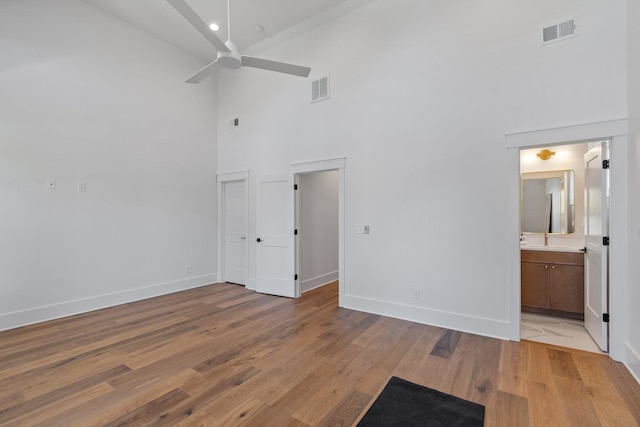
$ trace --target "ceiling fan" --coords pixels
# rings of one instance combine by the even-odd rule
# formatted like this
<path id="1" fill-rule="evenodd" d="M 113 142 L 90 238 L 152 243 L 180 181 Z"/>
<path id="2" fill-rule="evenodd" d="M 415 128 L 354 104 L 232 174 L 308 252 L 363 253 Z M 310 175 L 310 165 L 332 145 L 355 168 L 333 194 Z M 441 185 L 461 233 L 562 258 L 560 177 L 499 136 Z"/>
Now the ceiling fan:
<path id="1" fill-rule="evenodd" d="M 276 61 L 242 55 L 239 54 L 237 47 L 231 40 L 230 19 L 230 0 L 227 0 L 228 30 L 228 40 L 225 42 L 218 38 L 209 27 L 184 0 L 167 0 L 167 2 L 191 24 L 202 35 L 218 50 L 217 59 L 209 64 L 189 78 L 186 83 L 198 83 L 214 72 L 217 66 L 219 66 L 230 69 L 237 69 L 243 66 L 256 68 L 273 71 L 304 77 L 308 77 L 311 70 L 309 67 L 300 66 Z"/>

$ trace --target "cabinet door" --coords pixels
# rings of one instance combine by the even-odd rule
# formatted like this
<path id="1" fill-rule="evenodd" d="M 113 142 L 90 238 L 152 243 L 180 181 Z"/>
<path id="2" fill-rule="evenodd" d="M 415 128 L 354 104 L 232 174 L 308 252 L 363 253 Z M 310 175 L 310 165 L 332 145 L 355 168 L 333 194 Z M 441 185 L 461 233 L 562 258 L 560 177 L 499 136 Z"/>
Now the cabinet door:
<path id="1" fill-rule="evenodd" d="M 521 262 L 521 304 L 525 306 L 543 308 L 550 308 L 549 297 L 549 264 Z"/>
<path id="2" fill-rule="evenodd" d="M 583 266 L 569 265 L 551 265 L 549 278 L 550 284 L 550 307 L 555 310 L 574 313 L 584 313 L 584 270 Z"/>

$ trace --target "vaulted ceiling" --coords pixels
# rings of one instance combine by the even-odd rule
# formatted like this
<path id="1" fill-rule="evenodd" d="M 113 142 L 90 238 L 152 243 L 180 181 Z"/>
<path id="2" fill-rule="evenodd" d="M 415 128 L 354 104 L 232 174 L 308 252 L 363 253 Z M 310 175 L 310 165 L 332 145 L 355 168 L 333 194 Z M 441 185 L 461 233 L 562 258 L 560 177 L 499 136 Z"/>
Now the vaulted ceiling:
<path id="1" fill-rule="evenodd" d="M 231 37 L 241 52 L 252 46 L 267 48 L 273 44 L 337 17 L 374 0 L 230 0 L 231 10 Z M 215 59 L 216 50 L 164 0 L 83 0 L 137 27 L 146 32 L 207 61 Z M 227 39 L 227 0 L 187 0 L 187 2 L 206 23 L 218 23 L 220 29 L 217 34 L 223 41 Z"/>

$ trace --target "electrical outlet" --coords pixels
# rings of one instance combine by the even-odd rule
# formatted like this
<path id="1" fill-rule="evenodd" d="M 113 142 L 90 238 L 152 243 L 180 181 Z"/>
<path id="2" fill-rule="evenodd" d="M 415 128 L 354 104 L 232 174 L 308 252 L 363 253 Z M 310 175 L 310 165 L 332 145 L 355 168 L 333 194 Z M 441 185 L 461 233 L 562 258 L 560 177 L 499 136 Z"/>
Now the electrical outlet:
<path id="1" fill-rule="evenodd" d="M 84 181 L 77 181 L 77 191 L 80 192 L 86 192 L 86 182 Z"/>
<path id="2" fill-rule="evenodd" d="M 47 182 L 47 189 L 54 190 L 56 187 L 56 181 L 53 179 L 48 179 Z"/>
<path id="3" fill-rule="evenodd" d="M 190 274 L 192 272 L 192 268 L 191 265 L 186 265 L 185 268 L 185 274 Z"/>
<path id="4" fill-rule="evenodd" d="M 412 298 L 417 299 L 421 298 L 420 297 L 420 289 L 414 287 L 412 290 Z"/>

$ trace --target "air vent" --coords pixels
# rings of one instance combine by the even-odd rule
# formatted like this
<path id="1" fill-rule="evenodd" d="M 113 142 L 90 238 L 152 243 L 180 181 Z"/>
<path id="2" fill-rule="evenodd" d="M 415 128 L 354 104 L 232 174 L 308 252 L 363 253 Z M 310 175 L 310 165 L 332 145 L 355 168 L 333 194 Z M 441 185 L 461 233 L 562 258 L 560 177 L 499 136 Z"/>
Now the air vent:
<path id="1" fill-rule="evenodd" d="M 312 93 L 311 102 L 317 102 L 322 100 L 329 99 L 329 77 L 328 76 L 312 81 Z"/>
<path id="2" fill-rule="evenodd" d="M 542 37 L 543 45 L 550 43 L 555 42 L 566 39 L 572 37 L 577 36 L 577 19 L 573 18 L 575 19 L 570 19 L 563 22 L 546 27 L 542 29 Z"/>
<path id="3" fill-rule="evenodd" d="M 557 39 L 558 37 L 558 26 L 556 25 L 552 25 L 554 26 L 547 27 L 543 29 L 543 43 L 546 43 Z"/>

